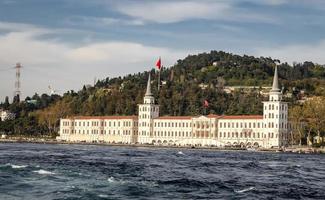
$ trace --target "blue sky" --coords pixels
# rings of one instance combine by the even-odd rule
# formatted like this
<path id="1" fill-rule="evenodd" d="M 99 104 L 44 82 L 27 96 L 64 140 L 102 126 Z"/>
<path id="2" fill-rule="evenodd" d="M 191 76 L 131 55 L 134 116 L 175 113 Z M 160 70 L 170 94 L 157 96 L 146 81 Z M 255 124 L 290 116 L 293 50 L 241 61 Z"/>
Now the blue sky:
<path id="1" fill-rule="evenodd" d="M 77 90 L 85 84 L 92 84 L 95 77 L 100 79 L 144 71 L 152 68 L 158 56 L 162 56 L 164 66 L 171 66 L 179 59 L 191 54 L 213 50 L 221 50 L 239 54 L 245 54 L 257 56 L 270 56 L 290 63 L 308 61 L 325 64 L 325 36 L 325 1 L 318 0 L 195 0 L 162 1 L 154 0 L 48 0 L 0 0 L 0 102 L 7 96 L 12 96 L 14 88 L 14 71 L 6 69 L 14 66 L 16 62 L 21 62 L 24 67 L 22 74 L 22 88 L 23 96 L 39 93 L 48 92 L 48 85 L 62 92 L 72 89 Z"/>

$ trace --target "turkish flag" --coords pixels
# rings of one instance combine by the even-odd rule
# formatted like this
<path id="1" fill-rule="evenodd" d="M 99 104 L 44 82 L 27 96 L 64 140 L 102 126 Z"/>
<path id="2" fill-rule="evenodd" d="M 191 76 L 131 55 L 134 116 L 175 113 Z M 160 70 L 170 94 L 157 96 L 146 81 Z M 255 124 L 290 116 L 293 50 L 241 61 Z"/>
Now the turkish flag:
<path id="1" fill-rule="evenodd" d="M 159 71 L 161 68 L 161 59 L 160 56 L 156 63 L 156 67 L 158 68 Z"/>

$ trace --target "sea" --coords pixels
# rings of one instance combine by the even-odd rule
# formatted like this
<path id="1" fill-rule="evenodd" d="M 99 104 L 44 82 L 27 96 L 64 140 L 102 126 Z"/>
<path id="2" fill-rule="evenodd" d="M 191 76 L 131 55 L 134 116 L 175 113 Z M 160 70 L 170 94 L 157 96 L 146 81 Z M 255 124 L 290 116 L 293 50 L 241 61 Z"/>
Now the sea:
<path id="1" fill-rule="evenodd" d="M 71 145 L 49 144 L 15 143 L 0 143 L 0 200 L 33 199 L 51 200 L 56 199 L 88 199 L 92 200 L 99 199 L 186 199 L 318 199 L 325 199 L 325 154 L 304 154 L 237 151 L 224 151 L 193 149 L 122 147 L 98 145 Z"/>

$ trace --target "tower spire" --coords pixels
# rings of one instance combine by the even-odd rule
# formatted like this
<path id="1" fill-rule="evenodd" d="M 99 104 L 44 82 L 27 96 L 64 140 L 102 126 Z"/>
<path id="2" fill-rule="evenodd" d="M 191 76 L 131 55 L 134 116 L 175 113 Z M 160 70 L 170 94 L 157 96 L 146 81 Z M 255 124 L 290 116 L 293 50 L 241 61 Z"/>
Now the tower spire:
<path id="1" fill-rule="evenodd" d="M 277 66 L 276 64 L 275 69 L 274 75 L 272 88 L 271 92 L 280 92 L 278 80 L 278 73 Z"/>
<path id="2" fill-rule="evenodd" d="M 152 96 L 151 89 L 151 76 L 149 72 L 148 82 L 147 83 L 147 87 L 146 91 L 145 96 Z"/>

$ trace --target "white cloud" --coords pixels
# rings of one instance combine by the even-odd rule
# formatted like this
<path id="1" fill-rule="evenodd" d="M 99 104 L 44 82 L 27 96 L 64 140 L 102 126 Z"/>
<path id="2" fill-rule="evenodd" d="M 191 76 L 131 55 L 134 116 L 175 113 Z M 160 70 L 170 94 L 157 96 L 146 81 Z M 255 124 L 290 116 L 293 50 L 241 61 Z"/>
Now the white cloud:
<path id="1" fill-rule="evenodd" d="M 27 24 L 17 23 L 13 23 L 1 22 L 0 20 L 0 32 L 1 30 L 5 31 L 9 31 L 13 32 L 13 31 L 17 32 L 21 31 L 30 32 L 38 32 L 42 30 L 44 31 L 45 29 L 40 28 L 33 25 Z"/>
<path id="2" fill-rule="evenodd" d="M 289 3 L 289 1 L 287 0 L 247 0 L 247 1 L 258 4 L 272 6 L 278 6 L 283 5 Z"/>
<path id="3" fill-rule="evenodd" d="M 124 26 L 131 25 L 137 26 L 140 25 L 144 25 L 144 22 L 140 20 L 132 19 L 113 18 L 109 17 L 100 17 L 80 16 L 74 16 L 66 19 L 65 22 L 69 25 L 75 25 L 94 26 L 100 27 L 104 26 L 119 25 L 126 25 Z"/>
<path id="4" fill-rule="evenodd" d="M 172 23 L 184 21 L 194 19 L 207 19 L 211 20 L 220 19 L 230 21 L 262 22 L 271 23 L 277 23 L 277 20 L 275 16 L 270 16 L 264 13 L 258 13 L 243 9 L 240 9 L 235 6 L 235 1 L 231 0 L 227 1 L 214 1 L 210 0 L 200 1 L 195 1 L 192 0 L 188 1 L 153 1 L 135 2 L 131 2 L 127 4 L 116 4 L 116 9 L 120 12 L 135 19 L 145 22 L 154 23 Z M 273 4 L 279 4 L 281 0 L 272 0 Z"/>
<path id="5" fill-rule="evenodd" d="M 213 18 L 216 16 L 220 16 L 229 8 L 228 4 L 221 2 L 211 2 L 207 3 L 205 2 L 183 1 L 175 1 L 173 2 L 164 1 L 160 2 L 153 2 L 135 3 L 131 3 L 127 5 L 118 5 L 117 8 L 119 11 L 127 15 L 137 18 L 141 20 L 154 22 L 169 23 L 187 20 L 188 19 L 208 19 Z"/>
<path id="6" fill-rule="evenodd" d="M 42 40 L 38 38 L 42 35 L 41 29 L 46 34 L 50 33 L 54 30 L 46 29 L 42 29 L 32 26 L 25 25 L 29 30 L 19 29 L 14 24 L 2 23 L 2 27 L 6 26 L 8 31 L 12 27 L 10 32 L 0 35 L 0 69 L 5 69 L 11 66 L 13 67 L 16 62 L 21 62 L 24 67 L 22 74 L 22 88 L 24 96 L 31 95 L 35 92 L 47 92 L 47 86 L 50 84 L 55 88 L 63 92 L 72 89 L 80 89 L 82 85 L 92 83 L 94 77 L 100 78 L 113 77 L 130 73 L 135 73 L 150 69 L 154 67 L 155 60 L 160 56 L 162 56 L 165 67 L 175 63 L 177 59 L 184 57 L 188 54 L 183 51 L 161 47 L 148 46 L 143 44 L 131 42 L 113 41 L 98 42 L 86 44 L 82 44 L 76 47 L 71 45 L 58 42 L 54 40 Z M 11 96 L 14 89 L 14 70 L 1 71 L 0 76 L 0 102 L 6 95 Z"/>
<path id="7" fill-rule="evenodd" d="M 274 58 L 280 59 L 283 62 L 287 62 L 290 64 L 293 62 L 299 62 L 310 61 L 321 64 L 325 64 L 325 59 L 324 55 L 325 47 L 325 39 L 324 39 L 314 44 L 302 44 L 290 45 L 280 46 L 282 45 L 272 47 L 270 48 L 258 48 L 255 50 L 255 54 L 259 56 L 264 56 L 268 57 L 270 56 Z"/>

